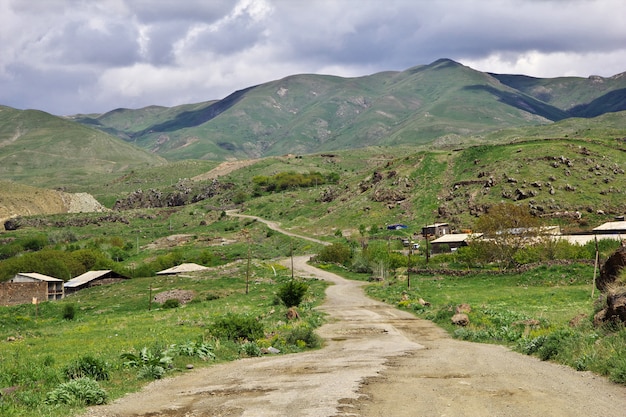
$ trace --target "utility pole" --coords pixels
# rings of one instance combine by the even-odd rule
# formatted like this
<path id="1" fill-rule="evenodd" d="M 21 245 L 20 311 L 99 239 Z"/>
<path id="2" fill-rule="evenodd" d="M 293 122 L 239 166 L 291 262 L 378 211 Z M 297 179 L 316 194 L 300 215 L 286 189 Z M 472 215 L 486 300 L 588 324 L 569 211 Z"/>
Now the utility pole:
<path id="1" fill-rule="evenodd" d="M 411 288 L 410 281 L 410 275 L 411 259 L 412 247 L 413 243 L 411 239 L 409 239 L 409 247 L 407 263 L 407 289 L 411 290 L 409 289 Z"/>
<path id="2" fill-rule="evenodd" d="M 293 241 L 294 240 L 290 239 L 290 247 L 291 265 L 291 275 L 292 281 L 294 278 L 294 268 L 293 249 Z"/>

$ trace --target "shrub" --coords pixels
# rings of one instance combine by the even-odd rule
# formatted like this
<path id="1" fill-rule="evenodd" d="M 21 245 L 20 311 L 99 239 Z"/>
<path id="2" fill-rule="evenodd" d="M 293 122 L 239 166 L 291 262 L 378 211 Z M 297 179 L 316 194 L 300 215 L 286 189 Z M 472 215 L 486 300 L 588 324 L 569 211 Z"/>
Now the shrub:
<path id="1" fill-rule="evenodd" d="M 320 252 L 317 259 L 321 262 L 328 262 L 341 264 L 345 264 L 351 257 L 351 252 L 350 248 L 346 245 L 341 243 L 335 243 L 324 247 Z"/>
<path id="2" fill-rule="evenodd" d="M 246 356 L 253 357 L 257 357 L 262 355 L 262 353 L 260 347 L 254 342 L 246 342 L 241 346 L 241 350 Z"/>
<path id="3" fill-rule="evenodd" d="M 75 314 L 76 310 L 74 305 L 72 304 L 66 304 L 63 306 L 62 315 L 63 319 L 68 320 L 72 320 L 75 318 Z"/>
<path id="4" fill-rule="evenodd" d="M 69 379 L 77 379 L 87 377 L 89 377 L 95 380 L 109 380 L 109 374 L 108 365 L 103 360 L 86 355 L 73 362 L 64 369 L 65 376 Z"/>
<path id="5" fill-rule="evenodd" d="M 99 386 L 98 382 L 90 378 L 85 377 L 83 378 L 75 379 L 65 383 L 60 384 L 57 388 L 47 394 L 46 399 L 46 403 L 55 405 L 59 404 L 80 405 L 78 406 L 98 405 L 106 403 L 107 399 L 107 393 Z"/>
<path id="6" fill-rule="evenodd" d="M 307 325 L 296 325 L 288 330 L 284 336 L 286 344 L 290 345 L 294 345 L 300 347 L 304 347 L 315 348 L 321 346 L 321 340 L 311 327 Z"/>
<path id="7" fill-rule="evenodd" d="M 277 294 L 281 301 L 288 307 L 296 307 L 300 305 L 305 295 L 309 288 L 308 284 L 304 282 L 295 280 L 290 280 L 279 288 Z"/>
<path id="8" fill-rule="evenodd" d="M 224 316 L 217 319 L 214 324 L 211 332 L 217 337 L 235 341 L 240 340 L 255 340 L 264 336 L 264 329 L 262 323 L 253 317 L 231 313 L 229 313 Z"/>

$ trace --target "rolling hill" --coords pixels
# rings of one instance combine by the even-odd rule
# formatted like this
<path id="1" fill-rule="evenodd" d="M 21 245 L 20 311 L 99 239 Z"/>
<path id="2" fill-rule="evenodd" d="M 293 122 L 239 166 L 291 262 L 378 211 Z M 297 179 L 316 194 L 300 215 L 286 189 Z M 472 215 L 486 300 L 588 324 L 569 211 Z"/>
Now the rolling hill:
<path id="1" fill-rule="evenodd" d="M 572 117 L 594 117 L 605 113 L 626 110 L 626 75 L 622 74 L 607 78 L 594 76 L 589 78 L 569 77 L 542 79 L 518 75 L 503 75 L 480 72 L 447 59 L 442 59 L 427 65 L 416 66 L 401 72 L 385 72 L 357 78 L 346 78 L 324 75 L 296 75 L 236 91 L 224 99 L 168 108 L 151 106 L 144 109 L 119 109 L 100 115 L 77 115 L 72 120 L 96 127 L 171 160 L 190 159 L 222 160 L 232 158 L 244 159 L 287 154 L 303 154 L 381 145 L 421 145 L 436 141 L 453 144 L 468 136 L 479 138 L 502 129 L 549 124 Z"/>
<path id="2" fill-rule="evenodd" d="M 109 177 L 113 177 L 136 167 L 157 165 L 167 163 L 164 159 L 102 131 L 36 110 L 18 110 L 0 105 L 0 179 L 15 181 L 43 187 L 58 187 L 73 190 L 81 191 L 81 186 L 92 182 L 95 175 L 99 180 Z"/>

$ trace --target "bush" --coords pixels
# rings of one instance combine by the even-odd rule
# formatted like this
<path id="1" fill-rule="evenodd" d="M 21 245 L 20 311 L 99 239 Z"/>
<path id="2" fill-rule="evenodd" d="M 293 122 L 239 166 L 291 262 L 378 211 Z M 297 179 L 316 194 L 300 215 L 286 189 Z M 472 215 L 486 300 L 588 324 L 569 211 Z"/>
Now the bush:
<path id="1" fill-rule="evenodd" d="M 63 319 L 68 320 L 73 320 L 75 317 L 76 310 L 74 305 L 72 304 L 66 304 L 63 306 L 62 315 Z"/>
<path id="2" fill-rule="evenodd" d="M 296 307 L 300 305 L 305 295 L 309 288 L 308 284 L 304 282 L 295 280 L 290 280 L 279 288 L 277 295 L 284 304 L 288 307 Z"/>
<path id="3" fill-rule="evenodd" d="M 286 344 L 290 345 L 294 345 L 300 347 L 304 347 L 315 348 L 321 346 L 321 340 L 311 327 L 307 325 L 296 325 L 290 329 L 285 335 L 285 340 Z"/>
<path id="4" fill-rule="evenodd" d="M 69 380 L 89 377 L 95 380 L 109 380 L 109 374 L 108 365 L 103 360 L 89 356 L 83 356 L 73 362 L 64 369 L 64 374 Z"/>
<path id="5" fill-rule="evenodd" d="M 75 379 L 65 383 L 60 384 L 57 388 L 47 394 L 46 399 L 46 403 L 55 405 L 60 404 L 65 404 L 83 406 L 104 404 L 107 400 L 107 393 L 99 386 L 98 382 L 90 378 L 85 377 L 83 378 Z"/>
<path id="6" fill-rule="evenodd" d="M 235 341 L 240 340 L 254 340 L 264 337 L 264 329 L 262 323 L 253 317 L 229 313 L 224 316 L 217 319 L 210 331 L 217 337 Z"/>
<path id="7" fill-rule="evenodd" d="M 332 245 L 326 246 L 322 249 L 318 255 L 318 260 L 321 262 L 328 262 L 341 264 L 345 264 L 351 257 L 351 249 L 347 245 L 340 243 L 333 243 Z"/>

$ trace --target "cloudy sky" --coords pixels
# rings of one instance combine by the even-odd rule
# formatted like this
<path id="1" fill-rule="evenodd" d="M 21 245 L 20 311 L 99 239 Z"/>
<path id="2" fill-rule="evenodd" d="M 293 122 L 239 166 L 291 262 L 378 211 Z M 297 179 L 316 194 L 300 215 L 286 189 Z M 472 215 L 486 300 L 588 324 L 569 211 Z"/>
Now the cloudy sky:
<path id="1" fill-rule="evenodd" d="M 236 90 L 294 74 L 307 73 L 359 76 L 386 70 L 402 70 L 444 58 L 450 58 L 482 71 L 523 74 L 541 77 L 602 75 L 610 76 L 626 71 L 626 17 L 623 0 L 0 0 L 0 104 L 22 109 L 35 108 L 59 115 L 108 111 L 119 107 L 138 108 L 152 104 L 170 106 L 222 98 Z"/>

